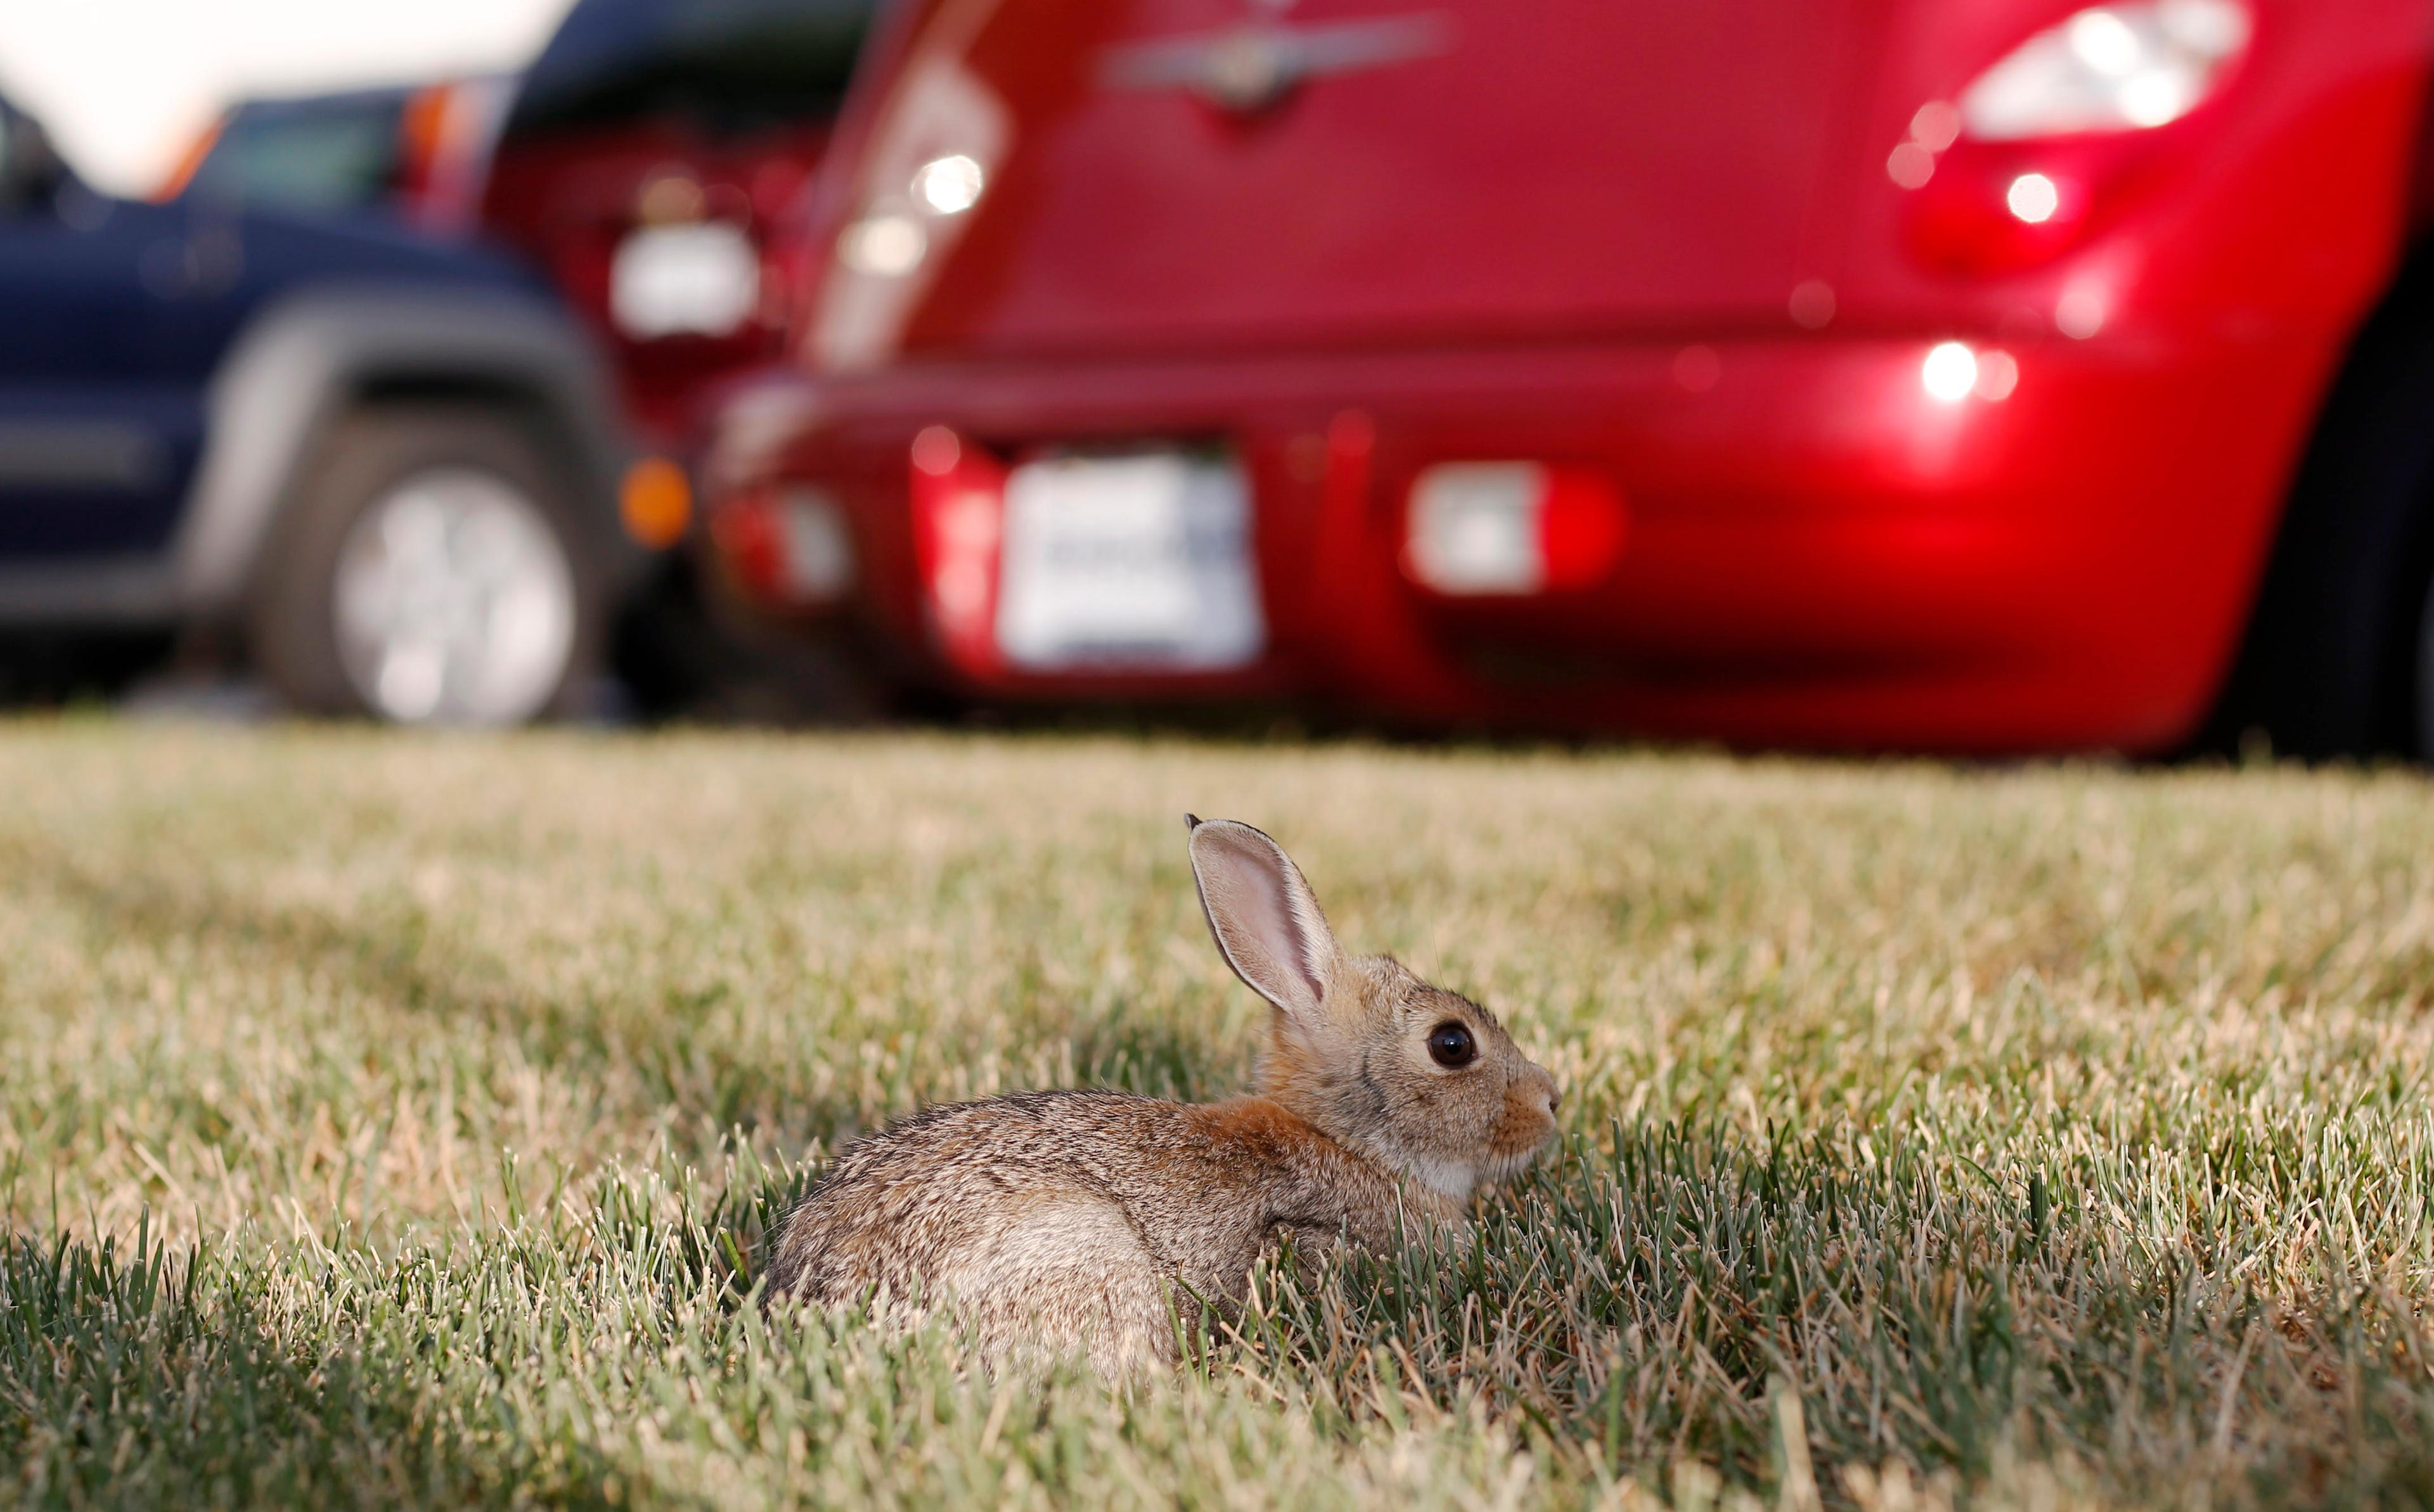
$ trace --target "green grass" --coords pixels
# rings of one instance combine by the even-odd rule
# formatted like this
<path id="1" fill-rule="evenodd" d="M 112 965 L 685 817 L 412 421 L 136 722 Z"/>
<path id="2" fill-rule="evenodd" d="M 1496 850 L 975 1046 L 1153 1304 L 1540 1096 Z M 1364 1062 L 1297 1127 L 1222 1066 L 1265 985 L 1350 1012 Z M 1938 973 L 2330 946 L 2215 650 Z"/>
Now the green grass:
<path id="1" fill-rule="evenodd" d="M 236 732 L 75 721 L 0 729 L 0 1502 L 101 1505 L 484 1504 L 884 1506 L 1866 1507 L 2434 1504 L 2434 790 L 2415 775 L 1825 765 L 1705 758 L 899 737 L 403 739 L 366 732 Z M 883 1336 L 849 1316 L 766 1321 L 744 1300 L 763 1224 L 838 1141 L 927 1102 L 1080 1081 L 1203 1096 L 1241 1082 L 1260 1016 L 1206 941 L 1183 861 L 1183 811 L 1247 818 L 1286 841 L 1355 948 L 1384 948 L 1492 1004 L 1567 1086 L 1561 1155 L 1488 1205 L 1465 1246 L 1266 1275 L 1239 1331 L 1210 1330 L 1189 1370 L 1123 1398 L 1082 1375 L 1001 1385 L 968 1368 L 951 1335 Z"/>

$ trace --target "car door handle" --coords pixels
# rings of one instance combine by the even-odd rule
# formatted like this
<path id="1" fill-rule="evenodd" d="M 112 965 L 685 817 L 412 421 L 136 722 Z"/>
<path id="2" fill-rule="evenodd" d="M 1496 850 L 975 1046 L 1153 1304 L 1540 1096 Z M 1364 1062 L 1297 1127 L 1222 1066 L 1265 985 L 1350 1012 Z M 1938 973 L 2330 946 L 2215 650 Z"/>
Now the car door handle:
<path id="1" fill-rule="evenodd" d="M 1440 11 L 1320 25 L 1295 26 L 1259 19 L 1224 31 L 1119 45 L 1104 53 L 1100 80 L 1108 88 L 1131 90 L 1189 89 L 1220 108 L 1238 114 L 1257 113 L 1277 103 L 1309 78 L 1394 65 L 1448 50 L 1453 29 L 1450 17 Z"/>

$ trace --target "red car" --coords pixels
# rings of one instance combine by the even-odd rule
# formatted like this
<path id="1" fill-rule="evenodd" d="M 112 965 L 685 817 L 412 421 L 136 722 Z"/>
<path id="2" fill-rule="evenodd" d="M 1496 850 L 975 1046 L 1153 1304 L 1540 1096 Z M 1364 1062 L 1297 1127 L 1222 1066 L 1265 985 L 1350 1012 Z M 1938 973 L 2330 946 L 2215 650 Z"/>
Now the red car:
<path id="1" fill-rule="evenodd" d="M 525 76 L 490 161 L 480 214 L 486 229 L 532 257 L 613 350 L 630 414 L 648 442 L 666 448 L 684 437 L 710 385 L 775 356 L 793 308 L 787 263 L 776 255 L 769 232 L 792 214 L 827 142 L 869 20 L 872 0 L 578 0 Z"/>
<path id="2" fill-rule="evenodd" d="M 893 673 L 996 701 L 1289 696 L 1427 725 L 1619 731 L 1818 746 L 2164 752 L 2210 730 L 2263 727 L 2284 750 L 2426 749 L 2434 720 L 2434 329 L 2421 119 L 2434 30 L 2425 0 L 2056 0 L 1506 4 L 1471 0 L 916 0 L 892 16 L 848 104 L 806 239 L 812 284 L 792 335 L 797 364 L 734 397 L 711 451 L 712 539 L 742 591 L 818 634 L 851 628 L 898 653 Z"/>

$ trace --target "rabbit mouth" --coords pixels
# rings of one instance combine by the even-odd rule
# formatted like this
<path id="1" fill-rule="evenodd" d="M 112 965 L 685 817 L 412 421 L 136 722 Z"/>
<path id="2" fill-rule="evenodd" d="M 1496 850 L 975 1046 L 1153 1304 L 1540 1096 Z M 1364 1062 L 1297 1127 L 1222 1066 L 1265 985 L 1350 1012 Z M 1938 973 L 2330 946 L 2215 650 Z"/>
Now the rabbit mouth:
<path id="1" fill-rule="evenodd" d="M 1551 1118 L 1540 1128 L 1512 1134 L 1500 1130 L 1483 1153 L 1475 1144 L 1466 1155 L 1406 1155 L 1397 1163 L 1425 1187 L 1458 1201 L 1466 1200 L 1482 1183 L 1500 1183 L 1529 1168 L 1551 1143 L 1556 1130 Z"/>
<path id="2" fill-rule="evenodd" d="M 1486 1181 L 1502 1181 L 1519 1174 L 1534 1164 L 1551 1141 L 1542 1139 L 1522 1147 L 1493 1152 L 1481 1174 Z"/>
<path id="3" fill-rule="evenodd" d="M 1488 1181 L 1503 1181 L 1520 1173 L 1535 1162 L 1553 1143 L 1556 1131 L 1552 1118 L 1544 1118 L 1536 1128 L 1517 1131 L 1492 1147 L 1480 1174 Z"/>

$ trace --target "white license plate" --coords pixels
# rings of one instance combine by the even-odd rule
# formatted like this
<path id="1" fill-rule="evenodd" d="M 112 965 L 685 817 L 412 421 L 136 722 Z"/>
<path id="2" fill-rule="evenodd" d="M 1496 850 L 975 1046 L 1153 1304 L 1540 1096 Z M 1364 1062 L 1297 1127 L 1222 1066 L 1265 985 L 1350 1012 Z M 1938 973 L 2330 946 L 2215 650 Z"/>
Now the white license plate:
<path id="1" fill-rule="evenodd" d="M 1248 483 L 1233 460 L 1169 453 L 1110 457 L 1061 457 L 1021 464 L 1008 477 L 997 624 L 998 648 L 1012 665 L 1032 670 L 1224 670 L 1252 663 L 1264 648 L 1264 630 L 1252 552 Z"/>
<path id="2" fill-rule="evenodd" d="M 732 333 L 751 316 L 760 299 L 759 254 L 747 232 L 728 222 L 708 221 L 639 229 L 619 244 L 611 266 L 611 315 L 622 333 L 642 341 L 680 334 L 721 336 Z"/>

